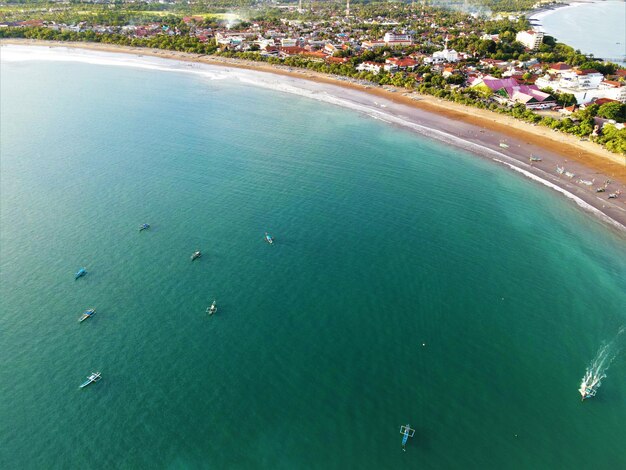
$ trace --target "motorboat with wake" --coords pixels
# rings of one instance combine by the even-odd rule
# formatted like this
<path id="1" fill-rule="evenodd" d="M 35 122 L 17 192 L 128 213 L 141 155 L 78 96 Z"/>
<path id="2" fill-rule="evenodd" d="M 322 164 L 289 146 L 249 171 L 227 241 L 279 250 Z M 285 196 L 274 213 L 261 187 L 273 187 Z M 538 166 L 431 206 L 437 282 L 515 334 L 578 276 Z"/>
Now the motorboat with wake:
<path id="1" fill-rule="evenodd" d="M 80 388 L 84 388 L 92 383 L 99 381 L 101 378 L 101 373 L 99 372 L 92 372 L 87 378 L 87 380 L 80 385 Z"/>
<path id="2" fill-rule="evenodd" d="M 210 315 L 212 315 L 217 312 L 216 301 L 214 300 L 211 305 L 211 306 L 207 308 L 206 312 Z"/>
<path id="3" fill-rule="evenodd" d="M 82 267 L 79 271 L 75 273 L 75 280 L 86 275 L 87 273 L 86 268 Z"/>
<path id="4" fill-rule="evenodd" d="M 200 250 L 198 250 L 194 252 L 191 257 L 191 261 L 193 261 L 201 257 L 202 255 Z"/>
<path id="5" fill-rule="evenodd" d="M 150 224 L 145 223 L 141 225 L 139 229 L 139 232 L 141 232 L 150 228 Z"/>
<path id="6" fill-rule="evenodd" d="M 586 374 L 580 386 L 579 391 L 581 397 L 581 401 L 595 396 L 601 380 L 603 377 L 599 376 L 599 377 L 592 374 Z"/>
<path id="7" fill-rule="evenodd" d="M 265 233 L 264 238 L 267 243 L 272 244 L 274 243 L 274 240 L 272 236 L 266 232 Z"/>
<path id="8" fill-rule="evenodd" d="M 79 319 L 79 322 L 82 322 L 87 319 L 94 315 L 96 311 L 95 308 L 91 308 L 87 310 L 86 310 Z"/>

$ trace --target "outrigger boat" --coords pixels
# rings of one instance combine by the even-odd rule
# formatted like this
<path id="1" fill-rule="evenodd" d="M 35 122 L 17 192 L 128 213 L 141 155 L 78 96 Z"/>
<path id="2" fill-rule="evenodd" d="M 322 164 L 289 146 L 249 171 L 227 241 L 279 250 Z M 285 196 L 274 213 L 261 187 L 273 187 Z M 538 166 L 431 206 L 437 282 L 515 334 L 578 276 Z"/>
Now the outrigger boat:
<path id="1" fill-rule="evenodd" d="M 274 241 L 271 235 L 269 235 L 266 231 L 264 237 L 264 238 L 266 242 L 270 243 L 268 244 L 273 244 L 274 242 Z"/>
<path id="2" fill-rule="evenodd" d="M 202 255 L 200 251 L 201 250 L 198 250 L 194 252 L 191 257 L 191 261 L 193 261 L 201 257 Z"/>
<path id="3" fill-rule="evenodd" d="M 86 275 L 87 273 L 86 268 L 82 267 L 79 271 L 75 273 L 75 280 Z"/>
<path id="4" fill-rule="evenodd" d="M 557 164 L 556 171 L 559 175 L 560 175 L 564 173 L 565 169 L 564 167 L 559 167 Z"/>
<path id="5" fill-rule="evenodd" d="M 404 452 L 406 449 L 406 444 L 408 440 L 409 437 L 413 437 L 415 432 L 415 430 L 411 428 L 409 424 L 400 427 L 400 432 L 403 436 L 402 441 L 402 448 Z"/>
<path id="6" fill-rule="evenodd" d="M 94 315 L 96 311 L 95 308 L 90 308 L 83 313 L 79 320 L 79 322 L 81 322 Z"/>
<path id="7" fill-rule="evenodd" d="M 566 173 L 565 171 L 565 176 L 571 179 L 572 178 L 575 176 L 575 173 L 567 171 Z"/>
<path id="8" fill-rule="evenodd" d="M 80 388 L 84 388 L 92 383 L 96 382 L 101 379 L 101 373 L 99 372 L 93 372 L 88 376 L 87 380 L 80 385 Z"/>
<path id="9" fill-rule="evenodd" d="M 533 156 L 531 155 L 529 159 L 530 159 L 530 162 L 539 162 L 543 160 L 539 157 Z"/>
<path id="10" fill-rule="evenodd" d="M 210 307 L 207 308 L 206 312 L 210 315 L 212 315 L 217 312 L 216 301 L 214 300 Z"/>
<path id="11" fill-rule="evenodd" d="M 587 186 L 592 186 L 595 179 L 593 180 L 587 180 L 579 179 L 578 182 Z"/>
<path id="12" fill-rule="evenodd" d="M 145 223 L 140 226 L 139 231 L 140 232 L 144 230 L 146 230 L 150 228 L 150 224 Z"/>

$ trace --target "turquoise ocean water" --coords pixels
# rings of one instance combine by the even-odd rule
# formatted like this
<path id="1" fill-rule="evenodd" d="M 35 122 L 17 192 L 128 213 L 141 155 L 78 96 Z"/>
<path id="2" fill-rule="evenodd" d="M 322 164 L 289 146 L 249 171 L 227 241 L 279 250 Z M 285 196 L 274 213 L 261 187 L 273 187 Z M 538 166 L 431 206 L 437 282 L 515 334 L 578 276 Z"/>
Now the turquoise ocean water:
<path id="1" fill-rule="evenodd" d="M 618 353 L 596 398 L 581 404 L 577 389 L 586 367 L 603 343 L 612 339 L 626 322 L 626 248 L 623 239 L 555 193 L 491 163 L 340 108 L 273 91 L 176 73 L 72 63 L 22 62 L 1 65 L 0 360 L 0 468 L 429 468 L 580 468 L 613 469 L 626 467 L 626 355 Z M 409 422 L 418 432 L 402 453 L 399 426 Z M 103 371 L 103 381 L 81 390 L 78 386 L 93 369 Z M 80 325 L 77 320 L 84 308 L 97 307 L 96 316 Z M 204 310 L 216 297 L 219 313 L 209 318 Z M 76 282 L 72 274 L 84 265 L 90 273 Z M 263 242 L 264 231 L 275 235 L 273 247 Z M 201 248 L 203 259 L 190 263 L 190 254 Z M 151 231 L 137 232 L 142 222 L 152 223 Z"/>

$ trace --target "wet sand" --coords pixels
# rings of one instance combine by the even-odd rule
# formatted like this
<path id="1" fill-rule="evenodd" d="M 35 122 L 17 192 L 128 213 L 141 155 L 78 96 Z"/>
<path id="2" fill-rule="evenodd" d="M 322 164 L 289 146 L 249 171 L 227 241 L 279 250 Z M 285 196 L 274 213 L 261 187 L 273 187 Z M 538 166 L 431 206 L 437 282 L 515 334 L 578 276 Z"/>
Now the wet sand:
<path id="1" fill-rule="evenodd" d="M 613 154 L 594 143 L 517 120 L 511 117 L 454 103 L 392 87 L 366 86 L 342 77 L 336 77 L 305 70 L 248 61 L 152 49 L 136 48 L 94 43 L 74 43 L 22 40 L 1 40 L 0 45 L 42 46 L 130 54 L 254 71 L 260 82 L 279 84 L 305 91 L 307 96 L 351 108 L 395 125 L 411 129 L 496 162 L 563 193 L 584 209 L 601 218 L 608 225 L 622 234 L 626 233 L 626 156 Z M 571 178 L 556 173 L 557 166 L 576 175 Z M 620 190 L 624 193 L 617 199 L 608 199 L 608 194 Z M 610 181 L 605 193 L 596 193 L 596 188 L 604 185 L 605 181 Z M 541 162 L 529 162 L 531 154 L 541 158 Z M 590 187 L 581 181 L 593 181 Z"/>

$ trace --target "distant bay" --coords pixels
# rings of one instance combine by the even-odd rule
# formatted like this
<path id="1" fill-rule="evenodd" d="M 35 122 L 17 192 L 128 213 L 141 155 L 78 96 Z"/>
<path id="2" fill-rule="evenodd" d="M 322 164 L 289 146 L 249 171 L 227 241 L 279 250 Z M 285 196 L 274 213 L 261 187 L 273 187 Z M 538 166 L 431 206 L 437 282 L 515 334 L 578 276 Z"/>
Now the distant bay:
<path id="1" fill-rule="evenodd" d="M 539 29 L 586 54 L 592 54 L 596 57 L 610 59 L 614 62 L 625 63 L 626 59 L 626 1 L 601 1 L 590 3 L 575 3 L 568 6 L 540 12 L 530 17 L 537 20 L 542 24 Z"/>

